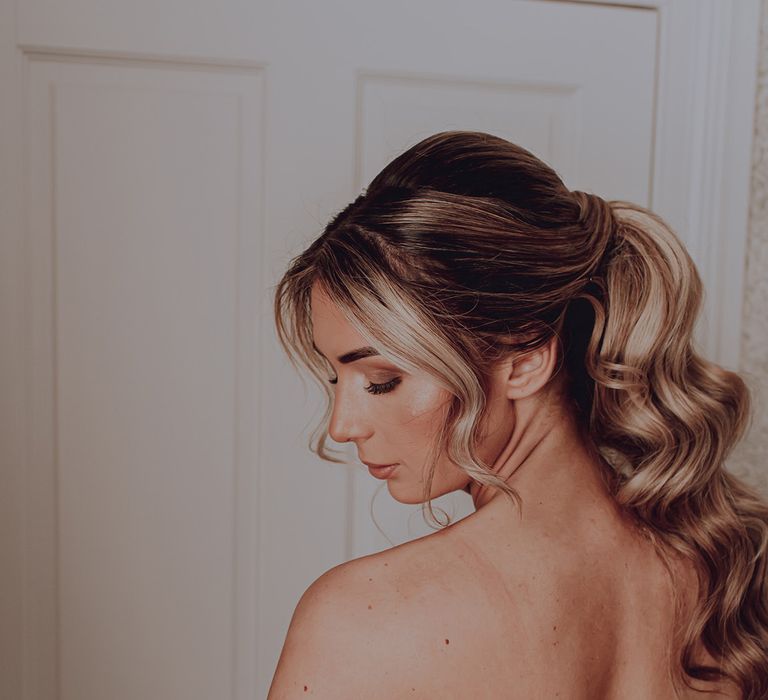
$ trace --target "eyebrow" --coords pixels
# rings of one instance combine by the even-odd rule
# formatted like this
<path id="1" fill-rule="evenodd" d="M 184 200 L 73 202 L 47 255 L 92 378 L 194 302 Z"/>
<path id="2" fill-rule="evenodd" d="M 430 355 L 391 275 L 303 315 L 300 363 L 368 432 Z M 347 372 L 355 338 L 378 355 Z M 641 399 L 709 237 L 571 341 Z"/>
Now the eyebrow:
<path id="1" fill-rule="evenodd" d="M 367 357 L 377 356 L 381 355 L 373 346 L 366 346 L 351 351 L 337 357 L 338 361 L 343 364 L 348 364 Z M 313 341 L 313 347 L 321 356 L 326 357 L 317 347 Z"/>

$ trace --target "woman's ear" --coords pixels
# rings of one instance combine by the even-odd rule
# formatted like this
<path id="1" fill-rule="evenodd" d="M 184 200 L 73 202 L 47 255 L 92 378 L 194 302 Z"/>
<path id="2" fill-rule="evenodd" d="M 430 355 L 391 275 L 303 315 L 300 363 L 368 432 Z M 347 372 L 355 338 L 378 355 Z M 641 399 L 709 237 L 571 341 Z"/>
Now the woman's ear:
<path id="1" fill-rule="evenodd" d="M 529 396 L 537 392 L 548 383 L 554 372 L 557 360 L 558 336 L 554 335 L 547 344 L 542 347 L 515 357 L 504 363 L 506 375 L 505 382 L 505 388 L 507 397 L 512 400 L 518 400 Z"/>

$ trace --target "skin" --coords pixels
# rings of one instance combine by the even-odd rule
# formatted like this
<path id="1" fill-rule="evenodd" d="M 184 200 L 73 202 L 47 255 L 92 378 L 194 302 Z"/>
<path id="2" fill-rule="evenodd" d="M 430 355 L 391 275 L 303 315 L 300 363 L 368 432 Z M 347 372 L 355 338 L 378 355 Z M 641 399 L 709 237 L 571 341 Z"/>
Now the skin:
<path id="1" fill-rule="evenodd" d="M 666 645 L 673 632 L 671 585 L 650 545 L 623 516 L 601 477 L 600 457 L 585 444 L 562 399 L 557 367 L 557 346 L 555 341 L 523 357 L 504 359 L 495 370 L 488 400 L 490 407 L 480 454 L 495 473 L 516 489 L 524 502 L 522 518 L 504 495 L 474 481 L 442 454 L 430 492 L 432 498 L 460 489 L 470 493 L 476 512 L 436 533 L 342 565 L 324 574 L 307 590 L 294 613 L 269 696 L 270 700 L 297 697 L 338 697 L 342 686 L 348 697 L 390 698 L 407 687 L 410 698 L 497 698 L 501 687 L 509 698 L 558 697 L 573 700 L 634 700 L 701 697 L 687 693 L 676 697 L 666 677 Z M 329 432 L 334 441 L 355 443 L 361 461 L 400 465 L 386 482 L 391 496 L 402 503 L 421 503 L 429 443 L 440 423 L 450 395 L 426 376 L 410 375 L 378 355 L 343 364 L 338 357 L 368 344 L 316 285 L 311 300 L 314 343 L 332 365 L 337 380 Z M 675 579 L 689 594 L 695 594 L 693 572 L 680 566 Z M 392 391 L 373 396 L 365 388 L 400 378 Z M 707 697 L 739 697 L 737 692 Z M 404 638 L 402 619 L 410 622 Z M 705 653 L 698 661 L 712 662 Z"/>
<path id="2" fill-rule="evenodd" d="M 515 362 L 511 359 L 498 364 L 488 398 L 490 409 L 479 455 L 492 466 L 493 471 L 522 494 L 527 517 L 541 519 L 559 518 L 562 513 L 578 509 L 578 503 L 611 498 L 600 478 L 600 466 L 579 435 L 576 424 L 558 399 L 560 382 L 550 382 L 557 360 L 555 337 L 547 346 Z M 355 442 L 360 460 L 381 464 L 400 463 L 387 484 L 391 496 L 403 504 L 421 503 L 429 445 L 441 423 L 450 395 L 426 375 L 413 377 L 380 356 L 364 358 L 348 364 L 339 364 L 338 356 L 368 344 L 318 286 L 312 288 L 312 320 L 315 345 L 333 366 L 337 380 L 329 433 L 336 442 Z M 480 485 L 442 454 L 434 476 L 431 499 L 456 490 L 468 490 L 475 505 L 474 519 L 493 517 L 500 529 L 512 525 L 516 516 L 497 490 Z M 374 396 L 364 389 L 372 383 L 383 383 L 399 377 L 403 380 L 390 392 Z"/>

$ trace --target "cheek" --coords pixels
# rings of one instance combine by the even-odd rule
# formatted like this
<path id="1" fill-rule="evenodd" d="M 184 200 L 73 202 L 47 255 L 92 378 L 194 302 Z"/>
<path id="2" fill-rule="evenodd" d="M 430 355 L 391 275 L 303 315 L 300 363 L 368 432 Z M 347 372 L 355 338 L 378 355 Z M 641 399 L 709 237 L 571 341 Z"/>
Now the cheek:
<path id="1" fill-rule="evenodd" d="M 449 392 L 431 383 L 424 383 L 415 386 L 406 396 L 401 408 L 404 428 L 409 431 L 417 431 L 422 434 L 435 432 L 440 426 L 444 418 L 451 396 Z"/>

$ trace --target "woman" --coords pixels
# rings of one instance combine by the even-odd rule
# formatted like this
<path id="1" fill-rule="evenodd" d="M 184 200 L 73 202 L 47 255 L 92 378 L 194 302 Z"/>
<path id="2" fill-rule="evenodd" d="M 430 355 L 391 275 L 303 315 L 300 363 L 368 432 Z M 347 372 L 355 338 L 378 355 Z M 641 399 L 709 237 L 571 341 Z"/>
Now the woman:
<path id="1" fill-rule="evenodd" d="M 333 568 L 309 587 L 295 610 L 268 698 L 478 698 L 645 699 L 721 697 L 768 698 L 768 504 L 724 468 L 724 460 L 746 429 L 750 413 L 749 391 L 741 377 L 705 359 L 695 349 L 691 334 L 702 297 L 701 278 L 683 245 L 663 221 L 645 208 L 566 188 L 553 169 L 519 146 L 487 133 L 450 131 L 428 137 L 392 161 L 293 263 L 276 288 L 275 309 L 279 341 L 321 381 L 329 394 L 328 410 L 311 446 L 322 458 L 338 461 L 325 448 L 326 437 L 355 443 L 361 461 L 395 466 L 371 469 L 400 503 L 422 503 L 460 488 L 472 495 L 475 513 L 428 536 Z"/>

